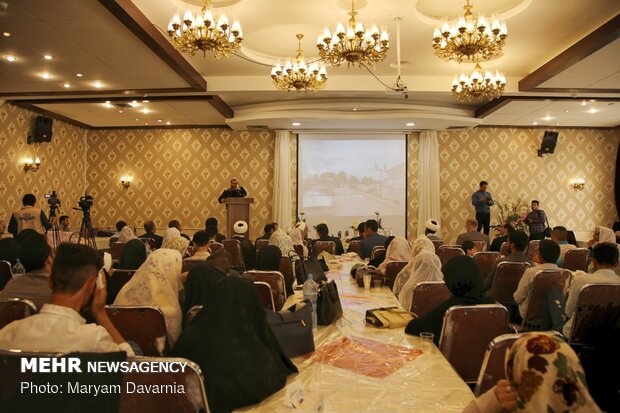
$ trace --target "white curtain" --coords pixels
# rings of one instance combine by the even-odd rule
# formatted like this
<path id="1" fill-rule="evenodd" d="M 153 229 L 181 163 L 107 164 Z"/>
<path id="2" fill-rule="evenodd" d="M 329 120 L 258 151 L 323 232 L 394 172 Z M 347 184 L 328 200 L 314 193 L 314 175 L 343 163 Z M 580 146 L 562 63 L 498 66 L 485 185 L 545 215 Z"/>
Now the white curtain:
<path id="1" fill-rule="evenodd" d="M 419 141 L 419 159 L 418 182 L 418 202 L 419 200 L 417 235 L 424 234 L 425 222 L 431 217 L 441 224 L 440 207 L 440 179 L 439 156 L 437 132 L 433 131 L 425 131 L 420 134 Z"/>
<path id="2" fill-rule="evenodd" d="M 278 223 L 280 228 L 286 228 L 292 225 L 293 221 L 292 204 L 292 196 L 291 163 L 290 154 L 292 134 L 290 131 L 276 131 L 276 135 L 274 163 L 274 183 L 273 188 L 274 192 L 273 215 L 273 221 Z"/>

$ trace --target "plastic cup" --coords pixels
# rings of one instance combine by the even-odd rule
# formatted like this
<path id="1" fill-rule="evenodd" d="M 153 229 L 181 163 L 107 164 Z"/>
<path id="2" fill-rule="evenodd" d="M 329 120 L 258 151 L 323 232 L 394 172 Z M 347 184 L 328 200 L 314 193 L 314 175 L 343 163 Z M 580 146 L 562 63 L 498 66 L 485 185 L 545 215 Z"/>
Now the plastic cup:
<path id="1" fill-rule="evenodd" d="M 373 284 L 375 288 L 380 288 L 382 285 L 382 280 L 375 279 L 374 281 L 373 279 Z"/>
<path id="2" fill-rule="evenodd" d="M 419 334 L 422 341 L 422 348 L 423 352 L 428 353 L 430 353 L 433 347 L 433 344 L 434 334 L 429 332 L 423 332 Z"/>
<path id="3" fill-rule="evenodd" d="M 370 290 L 372 278 L 372 275 L 368 274 L 364 274 L 363 277 L 364 288 L 367 290 Z"/>

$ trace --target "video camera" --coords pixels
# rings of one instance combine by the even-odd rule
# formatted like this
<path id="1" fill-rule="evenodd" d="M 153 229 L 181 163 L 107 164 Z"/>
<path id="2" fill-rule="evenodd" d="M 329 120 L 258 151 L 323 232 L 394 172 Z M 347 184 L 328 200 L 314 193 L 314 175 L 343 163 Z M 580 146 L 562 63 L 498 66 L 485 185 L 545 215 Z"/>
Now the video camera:
<path id="1" fill-rule="evenodd" d="M 57 208 L 61 206 L 61 201 L 58 197 L 55 191 L 51 191 L 51 193 L 45 194 L 44 193 L 44 198 L 47 199 L 47 204 L 51 207 Z"/>
<path id="2" fill-rule="evenodd" d="M 88 214 L 90 212 L 90 208 L 92 207 L 94 202 L 94 198 L 91 195 L 85 194 L 86 195 L 79 198 L 78 204 L 79 208 L 84 214 Z"/>

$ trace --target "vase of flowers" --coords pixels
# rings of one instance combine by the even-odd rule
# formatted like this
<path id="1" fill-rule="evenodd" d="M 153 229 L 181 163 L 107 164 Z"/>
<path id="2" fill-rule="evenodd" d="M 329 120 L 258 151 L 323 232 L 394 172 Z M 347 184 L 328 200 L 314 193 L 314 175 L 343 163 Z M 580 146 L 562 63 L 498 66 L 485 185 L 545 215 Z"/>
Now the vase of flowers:
<path id="1" fill-rule="evenodd" d="M 499 211 L 498 214 L 498 218 L 500 225 L 508 223 L 512 225 L 517 230 L 527 231 L 527 227 L 525 220 L 528 210 L 528 205 L 520 197 L 515 200 L 508 197 L 506 199 L 495 201 Z"/>
<path id="2" fill-rule="evenodd" d="M 376 211 L 373 213 L 376 215 L 376 219 L 378 226 L 379 229 L 383 229 L 382 224 L 382 218 L 380 214 L 380 212 Z"/>

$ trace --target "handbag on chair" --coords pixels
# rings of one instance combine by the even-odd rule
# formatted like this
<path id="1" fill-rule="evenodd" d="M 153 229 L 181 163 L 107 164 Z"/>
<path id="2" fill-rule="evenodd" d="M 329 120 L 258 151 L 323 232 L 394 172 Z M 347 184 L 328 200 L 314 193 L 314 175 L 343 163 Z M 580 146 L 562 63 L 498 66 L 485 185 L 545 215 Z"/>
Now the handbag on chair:
<path id="1" fill-rule="evenodd" d="M 340 301 L 337 287 L 334 281 L 321 283 L 317 299 L 317 325 L 329 325 L 341 317 L 343 313 L 342 306 Z"/>
<path id="2" fill-rule="evenodd" d="M 266 309 L 267 321 L 287 357 L 292 357 L 312 352 L 315 350 L 312 326 L 312 307 L 307 300 L 277 313 Z"/>
<path id="3" fill-rule="evenodd" d="M 308 274 L 312 274 L 314 281 L 318 284 L 324 281 L 327 281 L 327 278 L 321 265 L 317 260 L 313 258 L 309 258 L 305 259 L 299 257 L 295 262 L 295 274 L 298 285 L 302 285 L 307 279 Z"/>

